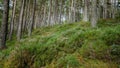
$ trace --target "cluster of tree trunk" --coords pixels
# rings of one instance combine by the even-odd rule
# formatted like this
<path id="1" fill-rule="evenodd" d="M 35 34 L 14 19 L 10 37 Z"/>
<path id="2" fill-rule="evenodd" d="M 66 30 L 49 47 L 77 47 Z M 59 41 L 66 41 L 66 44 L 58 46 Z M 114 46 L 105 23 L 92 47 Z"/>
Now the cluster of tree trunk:
<path id="1" fill-rule="evenodd" d="M 0 38 L 0 48 L 4 48 L 6 44 L 5 44 L 7 37 L 10 41 L 12 38 L 14 33 L 15 35 L 16 33 L 16 37 L 19 42 L 24 33 L 27 33 L 29 37 L 34 29 L 41 27 L 50 26 L 57 24 L 68 23 L 76 22 L 81 21 L 81 20 L 86 22 L 90 21 L 92 27 L 96 27 L 97 21 L 99 19 L 115 18 L 115 16 L 117 13 L 117 4 L 119 0 L 10 0 L 12 3 L 12 9 L 9 10 L 9 0 L 3 0 L 4 2 L 3 19 L 1 27 Z M 8 22 L 8 17 L 9 19 L 9 25 Z M 10 15 L 9 13 L 10 10 Z M 9 27 L 9 31 L 8 29 Z"/>

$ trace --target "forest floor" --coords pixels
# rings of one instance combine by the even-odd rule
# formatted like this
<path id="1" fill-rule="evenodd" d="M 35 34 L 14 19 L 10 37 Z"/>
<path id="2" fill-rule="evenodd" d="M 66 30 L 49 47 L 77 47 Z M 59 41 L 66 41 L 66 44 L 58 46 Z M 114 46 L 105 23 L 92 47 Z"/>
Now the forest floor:
<path id="1" fill-rule="evenodd" d="M 58 25 L 47 27 L 45 27 L 34 30 L 31 37 L 24 36 L 24 38 L 19 41 L 21 42 L 18 42 L 13 39 L 13 41 L 8 41 L 7 43 L 8 49 L 1 51 L 0 52 L 0 68 L 120 68 L 120 27 L 120 23 L 117 22 L 113 20 L 100 20 L 98 26 L 95 28 L 91 28 L 89 22 L 81 22 L 68 24 Z"/>

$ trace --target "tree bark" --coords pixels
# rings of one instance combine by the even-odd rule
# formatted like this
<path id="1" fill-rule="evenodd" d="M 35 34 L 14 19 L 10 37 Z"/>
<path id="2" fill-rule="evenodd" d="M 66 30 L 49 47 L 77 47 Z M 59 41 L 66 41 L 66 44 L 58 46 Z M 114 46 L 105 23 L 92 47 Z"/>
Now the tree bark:
<path id="1" fill-rule="evenodd" d="M 8 23 L 9 9 L 9 0 L 4 0 L 4 4 L 3 17 L 1 28 L 1 30 L 0 34 L 1 32 L 0 37 L 0 49 L 4 49 L 6 46 L 6 41 L 8 28 Z"/>
<path id="2" fill-rule="evenodd" d="M 13 31 L 14 27 L 14 22 L 15 16 L 16 4 L 16 0 L 14 0 L 13 5 L 12 16 L 10 25 L 10 29 L 9 40 L 13 39 L 12 38 Z"/>
<path id="3" fill-rule="evenodd" d="M 92 4 L 91 7 L 92 5 L 91 9 L 92 11 L 90 12 L 92 12 L 91 16 L 92 20 L 91 18 L 91 23 L 92 27 L 96 27 L 97 21 L 97 0 L 92 0 Z"/>
<path id="4" fill-rule="evenodd" d="M 22 0 L 21 8 L 19 21 L 18 26 L 17 36 L 17 40 L 20 41 L 21 36 L 22 32 L 21 34 L 22 31 L 22 27 L 23 19 L 24 12 L 25 2 L 27 0 Z"/>
<path id="5" fill-rule="evenodd" d="M 28 35 L 30 36 L 32 32 L 35 20 L 35 16 L 36 4 L 36 0 L 34 0 L 33 5 L 32 18 L 31 22 L 32 21 L 31 23 L 30 21 L 30 26 Z"/>
<path id="6" fill-rule="evenodd" d="M 88 16 L 88 0 L 84 0 L 84 8 L 83 17 L 83 21 L 85 21 L 85 22 L 89 21 Z"/>

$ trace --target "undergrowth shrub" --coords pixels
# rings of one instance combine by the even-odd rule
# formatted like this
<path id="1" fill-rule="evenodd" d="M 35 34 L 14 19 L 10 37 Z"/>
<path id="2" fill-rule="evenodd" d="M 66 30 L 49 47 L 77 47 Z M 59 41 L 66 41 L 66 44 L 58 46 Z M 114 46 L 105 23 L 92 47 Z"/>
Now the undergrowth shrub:
<path id="1" fill-rule="evenodd" d="M 41 66 L 45 66 L 47 64 L 51 63 L 52 60 L 56 57 L 57 53 L 56 48 L 55 48 L 52 46 L 48 46 L 34 45 L 26 45 L 20 48 L 21 49 L 11 51 L 11 52 L 8 57 L 8 58 L 4 63 L 4 67 L 7 68 L 40 68 Z"/>
<path id="2" fill-rule="evenodd" d="M 110 52 L 112 56 L 113 60 L 114 60 L 118 63 L 120 64 L 120 57 L 119 59 L 120 55 L 120 45 L 115 45 L 115 44 L 111 46 L 111 51 Z"/>
<path id="3" fill-rule="evenodd" d="M 94 59 L 109 59 L 110 58 L 109 47 L 103 43 L 105 42 L 100 40 L 95 40 L 89 41 L 91 40 L 86 40 L 84 44 L 85 45 L 82 45 L 81 49 L 80 47 L 79 53 L 84 57 Z"/>
<path id="4" fill-rule="evenodd" d="M 56 66 L 56 68 L 79 68 L 80 66 L 80 64 L 78 60 L 75 56 L 71 55 L 67 55 L 63 57 L 62 57 L 59 59 L 58 60 Z"/>
<path id="5" fill-rule="evenodd" d="M 120 57 L 120 45 L 112 45 L 111 48 L 111 54 L 116 56 L 119 57 Z"/>
<path id="6" fill-rule="evenodd" d="M 98 20 L 98 26 L 100 27 L 104 27 L 108 26 L 108 27 L 112 26 L 116 26 L 116 25 L 120 24 L 120 22 L 119 22 L 115 19 L 110 19 L 112 18 L 108 19 L 102 19 Z"/>
<path id="7" fill-rule="evenodd" d="M 5 61 L 4 62 L 4 68 L 30 68 L 32 65 L 34 61 L 34 57 L 35 58 L 33 54 L 33 52 L 32 54 L 29 50 L 25 49 L 16 49 L 12 51 L 11 51 L 9 55 Z"/>
<path id="8" fill-rule="evenodd" d="M 105 30 L 104 33 L 103 33 L 101 38 L 105 41 L 106 41 L 106 44 L 111 45 L 115 44 L 120 45 L 120 26 L 112 28 L 110 28 Z"/>
<path id="9" fill-rule="evenodd" d="M 99 39 L 100 33 L 101 35 L 101 30 L 99 29 L 90 29 L 86 31 L 85 30 L 84 35 L 85 39 L 91 40 L 95 40 Z"/>

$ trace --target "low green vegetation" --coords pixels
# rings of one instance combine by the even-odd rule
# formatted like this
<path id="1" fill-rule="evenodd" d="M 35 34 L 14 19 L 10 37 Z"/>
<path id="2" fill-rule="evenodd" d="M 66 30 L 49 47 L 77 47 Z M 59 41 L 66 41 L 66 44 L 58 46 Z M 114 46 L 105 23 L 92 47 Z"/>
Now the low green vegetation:
<path id="1" fill-rule="evenodd" d="M 104 22 L 103 24 L 104 20 L 100 20 L 97 28 L 91 28 L 89 22 L 84 22 L 60 25 L 57 25 L 49 27 L 45 27 L 38 29 L 37 29 L 33 32 L 31 37 L 26 37 L 26 36 L 18 42 L 15 41 L 15 40 L 11 42 L 8 41 L 8 46 L 9 48 L 0 52 L 0 68 L 38 68 L 42 67 L 49 68 L 119 68 L 120 66 L 120 26 L 118 22 L 112 21 L 116 23 L 115 24 L 108 20 L 105 20 L 105 24 Z"/>

